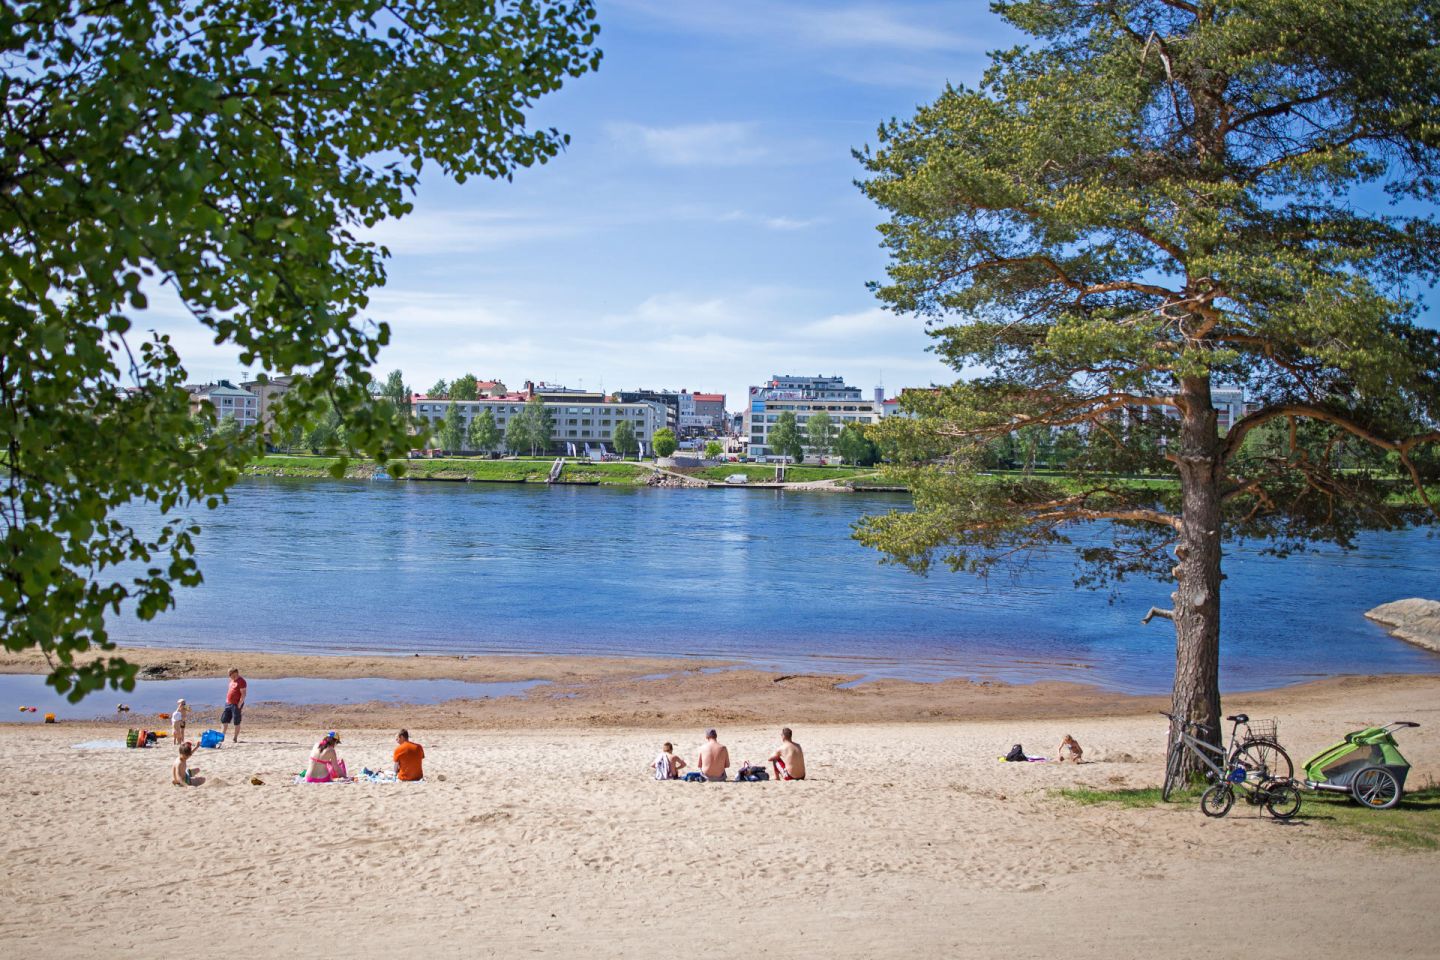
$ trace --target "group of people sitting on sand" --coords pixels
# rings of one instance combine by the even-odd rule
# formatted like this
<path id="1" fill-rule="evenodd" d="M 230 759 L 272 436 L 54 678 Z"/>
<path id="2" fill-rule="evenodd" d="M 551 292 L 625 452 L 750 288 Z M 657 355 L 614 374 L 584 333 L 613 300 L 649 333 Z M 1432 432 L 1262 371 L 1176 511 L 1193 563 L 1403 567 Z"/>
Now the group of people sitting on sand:
<path id="1" fill-rule="evenodd" d="M 710 782 L 726 782 L 731 762 L 728 748 L 719 742 L 717 731 L 713 728 L 706 731 L 704 742 L 699 749 L 693 773 Z M 770 765 L 772 778 L 776 780 L 804 780 L 806 775 L 804 753 L 800 746 L 794 742 L 792 730 L 788 727 L 781 729 L 781 742 L 767 761 Z M 688 764 L 674 752 L 673 743 L 666 742 L 652 764 L 655 780 L 682 780 L 682 772 Z M 746 772 L 752 769 L 748 763 L 742 763 L 740 779 L 748 779 Z"/>
<path id="2" fill-rule="evenodd" d="M 346 782 L 350 780 L 344 760 L 337 755 L 336 747 L 342 740 L 334 731 L 330 731 L 319 740 L 311 751 L 303 779 L 304 783 L 325 783 Z M 425 753 L 423 746 L 411 740 L 408 730 L 402 729 L 396 735 L 396 746 L 392 756 L 392 772 L 396 780 L 404 782 L 417 782 L 424 779 L 423 764 Z M 172 769 L 172 783 L 178 786 L 198 786 L 204 783 L 204 778 L 197 775 L 199 769 L 188 765 L 196 746 L 189 741 L 180 741 L 177 759 Z"/>
<path id="3" fill-rule="evenodd" d="M 325 783 L 348 782 L 350 778 L 344 760 L 339 757 L 336 749 L 342 740 L 335 731 L 328 731 L 315 745 L 310 754 L 303 778 L 304 783 Z M 787 727 L 780 731 L 781 742 L 768 759 L 772 778 L 776 780 L 803 780 L 807 777 L 803 749 L 794 741 L 791 729 Z M 731 764 L 728 748 L 719 742 L 717 730 L 706 730 L 704 742 L 699 749 L 693 772 L 708 782 L 727 781 Z M 401 729 L 396 736 L 392 768 L 395 778 L 400 781 L 414 782 L 423 780 L 424 747 L 411 740 L 408 730 Z M 206 782 L 189 763 L 196 747 L 192 742 L 183 739 L 178 745 L 178 755 L 172 770 L 172 783 L 178 786 L 198 786 Z M 687 763 L 674 753 L 673 745 L 667 741 L 652 765 L 655 778 L 661 780 L 680 780 Z M 749 779 L 755 769 L 744 763 L 738 779 Z"/>

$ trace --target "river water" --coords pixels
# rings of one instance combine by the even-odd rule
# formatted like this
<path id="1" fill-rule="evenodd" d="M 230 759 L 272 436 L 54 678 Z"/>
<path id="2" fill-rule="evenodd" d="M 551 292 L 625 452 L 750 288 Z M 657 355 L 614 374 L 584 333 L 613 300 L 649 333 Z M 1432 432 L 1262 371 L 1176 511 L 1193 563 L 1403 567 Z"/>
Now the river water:
<path id="1" fill-rule="evenodd" d="M 294 652 L 609 654 L 729 658 L 785 669 L 926 680 L 959 677 L 1011 680 L 1068 679 L 1136 693 L 1169 689 L 1175 638 L 1168 622 L 1138 623 L 1150 605 L 1168 606 L 1169 583 L 1125 582 L 1118 596 L 1076 589 L 1074 552 L 1032 557 L 1023 572 L 982 580 L 942 572 L 923 578 L 889 566 L 850 538 L 851 525 L 864 514 L 908 507 L 904 496 L 878 494 L 807 494 L 735 489 L 689 490 L 249 479 L 234 487 L 228 504 L 199 516 L 203 587 L 178 591 L 178 607 L 148 624 L 127 616 L 113 620 L 112 636 L 125 643 Z M 1331 549 L 1281 560 L 1241 546 L 1227 552 L 1222 667 L 1226 689 L 1253 689 L 1342 673 L 1440 672 L 1440 657 L 1393 639 L 1361 616 L 1371 606 L 1401 597 L 1434 595 L 1440 582 L 1440 541 L 1416 531 L 1365 536 L 1354 553 Z"/>

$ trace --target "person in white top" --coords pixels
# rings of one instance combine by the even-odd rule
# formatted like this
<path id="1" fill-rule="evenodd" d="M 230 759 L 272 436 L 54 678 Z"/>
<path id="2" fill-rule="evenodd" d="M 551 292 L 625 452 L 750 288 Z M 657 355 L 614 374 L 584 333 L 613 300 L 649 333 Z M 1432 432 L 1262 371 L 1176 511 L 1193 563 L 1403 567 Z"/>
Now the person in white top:
<path id="1" fill-rule="evenodd" d="M 184 742 L 189 710 L 186 700 L 182 698 L 177 701 L 177 705 L 171 716 L 171 739 L 177 746 Z"/>
<path id="2" fill-rule="evenodd" d="M 679 779 L 681 770 L 686 766 L 685 761 L 673 753 L 673 745 L 667 742 L 662 745 L 662 750 L 652 763 L 655 779 L 660 780 Z"/>

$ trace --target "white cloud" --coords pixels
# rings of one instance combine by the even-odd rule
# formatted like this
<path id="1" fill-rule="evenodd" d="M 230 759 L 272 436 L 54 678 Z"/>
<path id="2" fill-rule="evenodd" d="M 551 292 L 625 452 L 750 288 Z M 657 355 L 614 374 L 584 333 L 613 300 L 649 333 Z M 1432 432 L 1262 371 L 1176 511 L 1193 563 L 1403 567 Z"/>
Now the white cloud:
<path id="1" fill-rule="evenodd" d="M 984 52 L 984 43 L 972 35 L 944 27 L 944 22 L 954 18 L 956 4 L 854 4 L 846 5 L 761 2 L 757 0 L 731 0 L 725 3 L 677 3 L 672 0 L 608 0 L 608 5 L 626 9 L 633 14 L 691 32 L 830 49 L 906 51 L 919 52 Z"/>
<path id="2" fill-rule="evenodd" d="M 820 219 L 795 219 L 797 218 L 781 217 L 763 217 L 760 222 L 769 229 L 783 231 L 801 230 L 825 222 Z"/>
<path id="3" fill-rule="evenodd" d="M 758 139 L 758 126 L 752 123 L 730 122 L 712 122 L 664 127 L 655 127 L 632 123 L 613 123 L 607 129 L 613 141 L 641 152 L 658 164 L 666 166 L 736 166 L 753 164 L 771 159 L 776 154 Z"/>
<path id="4" fill-rule="evenodd" d="M 454 338 L 466 331 L 512 328 L 523 305 L 517 302 L 486 304 L 472 294 L 438 293 L 397 288 L 382 288 L 373 292 L 366 315 L 376 321 L 389 323 L 393 333 L 401 331 L 428 331 Z"/>
<path id="5" fill-rule="evenodd" d="M 877 307 L 853 313 L 834 314 L 807 324 L 805 328 L 807 333 L 821 336 L 862 337 L 893 333 L 914 328 L 915 322 L 899 317 L 892 313 Z"/>
<path id="6" fill-rule="evenodd" d="M 559 221 L 525 213 L 464 210 L 419 210 L 405 217 L 382 221 L 372 228 L 356 230 L 358 239 L 379 243 L 387 247 L 393 256 L 418 256 L 441 255 L 507 248 L 522 244 L 576 236 L 588 228 L 574 219 Z"/>

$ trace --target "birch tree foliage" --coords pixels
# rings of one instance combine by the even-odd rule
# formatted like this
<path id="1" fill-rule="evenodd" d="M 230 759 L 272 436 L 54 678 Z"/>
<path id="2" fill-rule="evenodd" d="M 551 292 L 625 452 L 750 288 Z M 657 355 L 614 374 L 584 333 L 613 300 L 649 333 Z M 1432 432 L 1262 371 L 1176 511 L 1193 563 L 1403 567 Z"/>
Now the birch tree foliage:
<path id="1" fill-rule="evenodd" d="M 1066 544 L 1084 523 L 1085 580 L 1096 582 L 1137 573 L 1177 579 L 1172 611 L 1178 632 L 1176 705 L 1194 719 L 1215 720 L 1221 541 L 1246 536 L 1281 554 L 1321 540 L 1349 545 L 1357 531 L 1436 519 L 1421 466 L 1440 437 L 1440 336 L 1422 317 L 1421 296 L 1436 280 L 1440 233 L 1434 215 L 1440 151 L 1440 34 L 1433 3 L 1416 0 L 1007 0 L 992 8 L 1030 38 L 1028 45 L 997 53 L 979 88 L 951 87 L 912 117 L 881 126 L 876 147 L 857 154 L 868 175 L 861 188 L 888 216 L 879 233 L 892 261 L 877 297 L 894 311 L 924 318 L 939 355 L 965 377 L 949 388 L 905 395 L 912 418 L 886 421 L 881 441 L 925 466 L 909 469 L 916 510 L 867 519 L 857 535 L 896 563 L 982 572 L 1028 549 Z M 978 471 L 987 444 L 1020 430 L 1078 428 L 1083 439 L 1061 478 L 991 479 Z M 1226 431 L 1220 427 L 1213 390 L 1242 387 L 1253 406 Z M 1245 438 L 1259 428 L 1282 428 L 1285 440 L 1260 454 Z M 1169 485 L 1115 479 L 1122 474 L 1171 478 Z"/>
<path id="2" fill-rule="evenodd" d="M 237 350 L 241 365 L 279 375 L 303 373 L 278 408 L 282 436 L 326 404 L 344 418 L 348 449 L 384 459 L 405 444 L 405 425 L 389 404 L 370 404 L 371 367 L 390 330 L 366 317 L 369 291 L 384 282 L 386 250 L 361 231 L 407 212 L 422 167 L 456 178 L 501 178 L 558 154 L 566 140 L 557 130 L 527 128 L 525 114 L 541 97 L 597 65 L 595 13 L 589 0 L 497 0 L 439 4 L 402 0 L 156 0 L 146 3 L 23 0 L 0 8 L 0 398 L 4 467 L 0 638 L 11 651 L 38 648 L 50 659 L 52 685 L 76 699 L 106 682 L 132 684 L 134 668 L 110 656 L 80 666 L 74 657 L 92 647 L 111 649 L 106 622 L 124 608 L 147 620 L 174 604 L 174 588 L 201 581 L 192 551 L 198 526 L 179 517 L 190 504 L 217 505 L 260 441 L 202 445 L 205 427 L 188 417 L 187 372 L 170 337 L 144 333 L 155 293 L 191 317 L 204 338 Z M 160 532 L 140 532 L 114 518 L 115 508 L 136 499 L 153 503 L 164 517 Z M 141 571 L 120 576 L 113 568 L 124 561 Z"/>

